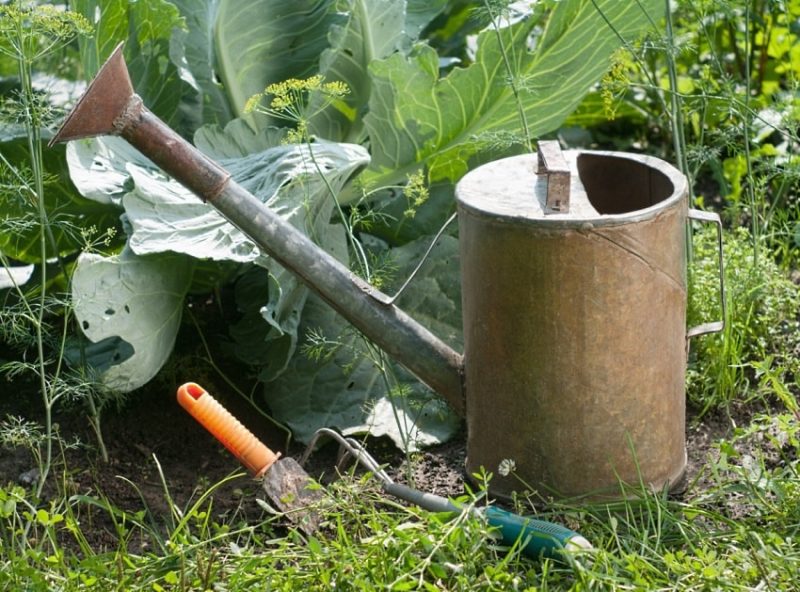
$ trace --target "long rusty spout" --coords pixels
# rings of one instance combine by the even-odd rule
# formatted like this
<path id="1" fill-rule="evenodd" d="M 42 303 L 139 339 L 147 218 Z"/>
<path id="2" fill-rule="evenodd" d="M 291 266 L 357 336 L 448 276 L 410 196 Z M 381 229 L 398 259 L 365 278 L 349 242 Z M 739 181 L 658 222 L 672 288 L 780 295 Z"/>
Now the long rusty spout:
<path id="1" fill-rule="evenodd" d="M 70 140 L 109 134 L 118 135 L 117 129 L 121 124 L 122 115 L 126 112 L 128 104 L 135 96 L 122 52 L 123 44 L 120 42 L 72 110 L 66 117 L 57 133 L 51 140 L 49 145 Z"/>
<path id="2" fill-rule="evenodd" d="M 230 178 L 230 174 L 182 138 L 145 107 L 132 88 L 120 44 L 104 64 L 82 97 L 69 114 L 50 144 L 100 135 L 119 135 L 204 201 L 208 201 L 227 219 L 241 230 L 265 252 L 295 275 L 369 338 L 444 398 L 458 414 L 464 416 L 463 357 L 398 308 L 386 303 L 389 298 L 356 276 L 346 267 Z"/>

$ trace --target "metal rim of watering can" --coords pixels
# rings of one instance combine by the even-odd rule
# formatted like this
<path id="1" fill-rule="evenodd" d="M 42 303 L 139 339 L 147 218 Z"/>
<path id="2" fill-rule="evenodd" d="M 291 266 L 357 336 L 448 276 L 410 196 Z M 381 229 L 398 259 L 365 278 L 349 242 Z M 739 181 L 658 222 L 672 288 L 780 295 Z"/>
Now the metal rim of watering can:
<path id="1" fill-rule="evenodd" d="M 655 219 L 676 207 L 682 207 L 680 202 L 688 202 L 688 183 L 686 178 L 677 168 L 658 158 L 634 153 L 584 150 L 562 152 L 557 141 L 544 141 L 539 143 L 536 155 L 519 155 L 484 165 L 481 172 L 474 175 L 487 175 L 487 177 L 475 177 L 471 172 L 463 178 L 456 191 L 458 197 L 459 215 L 472 216 L 500 227 L 517 226 L 560 233 L 565 230 L 590 231 L 596 229 L 633 225 Z M 619 160 L 628 160 L 663 175 L 672 186 L 672 190 L 667 197 L 649 206 L 619 214 L 605 214 L 583 215 L 570 212 L 570 176 L 579 176 L 579 172 L 570 170 L 564 155 L 569 154 L 577 161 L 583 155 Z M 474 200 L 470 184 L 484 191 L 484 184 L 476 181 L 492 177 L 492 173 L 486 173 L 490 167 L 512 166 L 532 180 L 543 179 L 545 186 L 545 197 L 540 218 L 504 210 L 501 216 L 495 211 L 483 208 L 483 202 Z M 717 214 L 686 207 L 686 220 L 715 224 L 717 229 L 719 280 L 719 296 L 722 320 L 703 323 L 686 329 L 686 339 L 723 331 L 727 314 L 724 279 L 721 220 Z M 527 183 L 515 181 L 515 186 L 525 187 Z M 570 214 L 562 217 L 553 214 Z M 578 186 L 583 190 L 581 181 Z M 535 188 L 530 192 L 535 195 Z M 536 169 L 530 166 L 535 163 Z"/>
<path id="2" fill-rule="evenodd" d="M 673 189 L 668 197 L 652 205 L 623 214 L 606 214 L 585 217 L 567 216 L 552 216 L 563 212 L 545 211 L 545 217 L 531 217 L 520 214 L 504 213 L 501 220 L 495 212 L 487 212 L 473 204 L 469 198 L 458 197 L 459 212 L 480 218 L 493 220 L 499 225 L 509 225 L 516 224 L 546 229 L 559 230 L 569 229 L 588 230 L 594 228 L 618 226 L 638 223 L 656 218 L 663 212 L 682 200 L 688 201 L 688 183 L 685 176 L 676 168 L 663 160 L 647 155 L 623 152 L 585 150 L 568 150 L 564 154 L 588 155 L 635 162 L 664 175 L 672 185 Z M 458 183 L 459 188 L 465 187 L 474 179 L 474 175 L 486 174 L 491 166 L 503 166 L 516 163 L 535 182 L 538 173 L 529 165 L 537 162 L 537 155 L 526 154 L 511 157 L 488 163 L 464 176 Z"/>

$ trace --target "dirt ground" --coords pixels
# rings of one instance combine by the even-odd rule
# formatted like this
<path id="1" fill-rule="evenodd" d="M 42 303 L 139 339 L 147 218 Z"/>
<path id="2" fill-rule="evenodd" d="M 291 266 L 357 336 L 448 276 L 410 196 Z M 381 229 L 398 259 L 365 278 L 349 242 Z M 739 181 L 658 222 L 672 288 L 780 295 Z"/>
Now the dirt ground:
<path id="1" fill-rule="evenodd" d="M 106 498 L 116 507 L 133 512 L 147 510 L 158 520 L 164 520 L 169 511 L 168 498 L 180 508 L 185 508 L 211 486 L 233 474 L 242 472 L 237 461 L 178 405 L 175 392 L 187 370 L 178 363 L 178 372 L 173 369 L 174 379 L 162 376 L 139 391 L 130 394 L 123 408 L 105 410 L 102 421 L 102 432 L 108 452 L 108 462 L 103 461 L 87 419 L 80 407 L 58 413 L 55 419 L 62 439 L 66 442 L 80 441 L 83 445 L 63 451 L 63 460 L 57 463 L 50 480 L 73 494 Z M 422 490 L 446 496 L 464 494 L 465 476 L 466 439 L 463 431 L 452 441 L 413 455 L 411 470 L 415 485 Z M 269 447 L 298 458 L 305 448 L 296 442 L 284 451 L 286 435 L 254 412 L 249 402 L 226 387 L 225 382 L 209 372 L 203 379 L 195 378 Z M 714 443 L 729 433 L 733 426 L 730 417 L 707 415 L 698 423 L 690 411 L 687 425 L 688 483 L 699 477 L 702 486 L 702 469 L 709 455 L 715 454 Z M 263 513 L 255 499 L 261 490 L 256 481 L 244 475 L 222 485 L 215 493 L 213 511 L 218 519 L 234 512 L 250 517 Z M 11 415 L 42 422 L 42 405 L 34 384 L 0 382 L 0 421 Z M 0 448 L 0 484 L 31 482 L 35 463 L 28 450 Z M 408 473 L 407 459 L 386 439 L 369 438 L 366 447 L 388 471 L 402 481 Z M 324 483 L 334 478 L 337 447 L 329 443 L 313 454 L 306 468 L 311 475 Z M 177 359 L 190 361 L 198 355 L 196 331 L 187 322 L 176 346 Z M 114 547 L 113 524 L 100 520 L 91 534 L 92 542 L 100 546 Z M 213 319 L 213 303 L 201 302 L 202 317 L 210 320 L 208 330 L 222 330 L 231 311 L 220 311 L 220 318 Z M 244 377 L 243 368 L 225 367 L 227 377 Z"/>
<path id="2" fill-rule="evenodd" d="M 121 410 L 106 411 L 103 420 L 103 432 L 109 455 L 108 463 L 102 461 L 86 418 L 76 411 L 56 417 L 64 441 L 82 440 L 84 446 L 64 452 L 65 462 L 58 464 L 52 478 L 60 482 L 74 494 L 85 494 L 104 497 L 117 507 L 134 512 L 147 508 L 156 519 L 164 519 L 168 511 L 167 496 L 161 474 L 171 498 L 178 507 L 185 508 L 211 485 L 240 470 L 232 456 L 200 427 L 177 403 L 173 390 L 149 388 L 135 394 Z M 418 488 L 447 496 L 461 495 L 464 491 L 465 438 L 463 433 L 454 440 L 416 455 L 413 460 L 413 475 Z M 713 443 L 728 433 L 731 421 L 721 417 L 707 417 L 700 423 L 690 419 L 687 429 L 690 481 L 700 474 L 709 454 L 714 454 Z M 232 512 L 256 516 L 261 512 L 256 501 L 259 484 L 245 475 L 220 487 L 214 496 L 214 512 L 218 519 Z M 0 458 L 0 483 L 23 482 L 35 464 L 27 451 L 4 449 Z M 35 419 L 39 416 L 36 396 L 15 396 L 13 387 L 6 384 L 0 397 L 0 419 L 10 414 Z M 335 474 L 336 446 L 328 444 L 313 455 L 307 467 L 310 474 L 324 483 Z M 405 473 L 405 457 L 386 440 L 369 439 L 366 444 L 379 462 L 388 464 L 397 476 Z M 214 385 L 206 387 L 239 418 L 255 417 L 247 402 Z M 282 449 L 285 436 L 264 420 L 245 422 L 251 430 L 271 447 Z M 112 524 L 99 519 L 90 535 L 95 545 L 111 547 L 115 544 Z M 304 448 L 296 443 L 288 452 L 298 458 Z"/>

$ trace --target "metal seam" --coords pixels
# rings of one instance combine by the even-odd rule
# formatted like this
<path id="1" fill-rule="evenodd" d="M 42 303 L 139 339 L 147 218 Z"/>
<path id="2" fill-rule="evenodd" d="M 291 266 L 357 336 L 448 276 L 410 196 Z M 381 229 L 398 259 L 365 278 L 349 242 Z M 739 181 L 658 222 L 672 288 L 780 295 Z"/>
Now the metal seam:
<path id="1" fill-rule="evenodd" d="M 112 121 L 113 129 L 112 134 L 117 135 L 121 135 L 126 131 L 131 131 L 135 129 L 141 119 L 141 114 L 144 108 L 143 102 L 141 98 L 138 94 L 133 94 L 128 100 L 121 114 Z"/>

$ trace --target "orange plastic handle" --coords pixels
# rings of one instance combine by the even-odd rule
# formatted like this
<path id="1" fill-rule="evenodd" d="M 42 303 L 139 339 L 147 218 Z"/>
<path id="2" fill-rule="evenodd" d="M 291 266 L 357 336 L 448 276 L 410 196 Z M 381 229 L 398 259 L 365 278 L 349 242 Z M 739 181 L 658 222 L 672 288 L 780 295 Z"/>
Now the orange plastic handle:
<path id="1" fill-rule="evenodd" d="M 268 448 L 245 427 L 204 389 L 199 385 L 190 382 L 179 387 L 177 393 L 178 402 L 186 410 L 239 460 L 246 469 L 255 477 L 261 477 L 280 456 Z"/>

